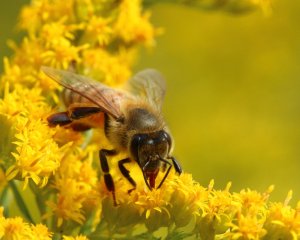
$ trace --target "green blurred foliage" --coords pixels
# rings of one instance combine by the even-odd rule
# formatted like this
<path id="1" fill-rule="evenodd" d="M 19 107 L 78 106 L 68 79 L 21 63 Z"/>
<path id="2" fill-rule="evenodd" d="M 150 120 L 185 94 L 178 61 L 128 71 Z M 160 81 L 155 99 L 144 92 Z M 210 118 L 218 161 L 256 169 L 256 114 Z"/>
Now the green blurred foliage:
<path id="1" fill-rule="evenodd" d="M 21 6 L 30 2 L 30 0 L 11 0 L 7 1 L 0 1 L 0 62 L 1 60 L 0 69 L 1 74 L 3 70 L 3 56 L 7 56 L 11 55 L 13 51 L 7 45 L 7 40 L 12 39 L 15 41 L 20 41 L 21 38 L 23 34 L 18 30 L 17 24 L 18 20 L 18 16 Z"/>
<path id="2" fill-rule="evenodd" d="M 165 29 L 165 33 L 157 39 L 157 46 L 152 50 L 143 50 L 136 66 L 136 70 L 148 67 L 157 68 L 167 77 L 168 87 L 164 112 L 176 141 L 175 154 L 182 164 L 185 171 L 193 173 L 195 179 L 206 186 L 210 179 L 215 179 L 217 188 L 223 188 L 228 181 L 233 181 L 233 191 L 248 187 L 262 191 L 274 183 L 276 187 L 271 200 L 283 200 L 289 189 L 294 189 L 294 204 L 300 197 L 300 181 L 298 175 L 300 168 L 300 81 L 300 39 L 299 16 L 300 2 L 294 1 L 273 1 L 273 15 L 266 17 L 260 10 L 250 13 L 235 15 L 220 11 L 207 11 L 171 4 L 157 4 L 152 9 L 152 23 Z M 12 54 L 4 44 L 8 38 L 15 38 L 16 34 L 14 30 L 20 5 L 29 1 L 11 0 L 9 4 L 2 1 L 0 5 L 1 16 L 0 27 L 1 35 L 0 56 Z"/>

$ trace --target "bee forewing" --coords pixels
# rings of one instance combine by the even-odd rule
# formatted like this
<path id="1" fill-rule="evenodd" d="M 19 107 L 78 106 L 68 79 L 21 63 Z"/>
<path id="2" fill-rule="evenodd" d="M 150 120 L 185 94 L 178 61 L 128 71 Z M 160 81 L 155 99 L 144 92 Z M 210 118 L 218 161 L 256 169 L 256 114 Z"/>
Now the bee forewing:
<path id="1" fill-rule="evenodd" d="M 135 95 L 139 96 L 144 98 L 153 105 L 161 109 L 165 94 L 166 90 L 166 83 L 164 78 L 161 74 L 161 73 L 154 69 L 146 69 L 144 70 L 139 72 L 131 78 L 128 82 L 127 88 Z"/>
<path id="2" fill-rule="evenodd" d="M 86 99 L 100 108 L 106 113 L 112 116 L 117 119 L 122 117 L 122 113 L 120 109 L 121 102 L 128 96 L 124 92 L 116 90 L 89 78 L 67 71 L 59 70 L 48 67 L 43 66 L 41 69 L 44 73 L 58 83 L 71 91 L 76 93 Z"/>

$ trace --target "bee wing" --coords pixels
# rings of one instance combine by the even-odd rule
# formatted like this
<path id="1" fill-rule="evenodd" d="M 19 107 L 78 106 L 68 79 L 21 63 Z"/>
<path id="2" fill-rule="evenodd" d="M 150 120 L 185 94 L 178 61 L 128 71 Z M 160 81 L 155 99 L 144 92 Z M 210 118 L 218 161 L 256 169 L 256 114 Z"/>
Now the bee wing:
<path id="1" fill-rule="evenodd" d="M 135 75 L 128 81 L 128 85 L 129 91 L 133 93 L 135 95 L 140 96 L 144 98 L 152 104 L 160 109 L 161 109 L 165 94 L 166 90 L 166 83 L 164 78 L 161 74 L 161 73 L 154 69 L 146 69 L 144 70 L 139 72 Z"/>
<path id="2" fill-rule="evenodd" d="M 43 66 L 41 69 L 45 74 L 61 85 L 70 90 L 78 94 L 87 99 L 92 103 L 99 107 L 106 113 L 112 116 L 117 119 L 121 118 L 122 114 L 120 109 L 120 105 L 123 100 L 127 96 L 123 92 L 116 90 L 89 78 L 67 71 L 59 70 L 48 67 Z"/>

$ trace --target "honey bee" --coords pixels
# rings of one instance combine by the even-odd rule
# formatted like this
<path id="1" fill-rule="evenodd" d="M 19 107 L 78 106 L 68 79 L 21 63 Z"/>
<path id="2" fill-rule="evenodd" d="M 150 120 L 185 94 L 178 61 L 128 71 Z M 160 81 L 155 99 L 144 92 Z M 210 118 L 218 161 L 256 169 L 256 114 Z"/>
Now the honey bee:
<path id="1" fill-rule="evenodd" d="M 179 163 L 171 154 L 172 153 L 173 141 L 168 128 L 161 114 L 161 110 L 166 88 L 165 80 L 159 72 L 153 69 L 147 69 L 139 72 L 128 81 L 126 90 L 109 87 L 101 83 L 83 76 L 76 74 L 72 72 L 59 70 L 48 67 L 42 67 L 42 71 L 48 76 L 65 88 L 63 92 L 63 100 L 67 108 L 66 112 L 60 112 L 50 115 L 47 120 L 50 126 L 54 126 L 58 125 L 62 126 L 71 127 L 75 130 L 80 131 L 98 127 L 102 127 L 107 138 L 115 149 L 100 149 L 99 154 L 101 168 L 104 174 L 104 179 L 107 190 L 112 193 L 114 204 L 117 205 L 115 193 L 115 187 L 113 179 L 110 173 L 107 157 L 115 155 L 124 150 L 129 156 L 118 161 L 118 166 L 122 174 L 129 182 L 133 188 L 128 191 L 129 193 L 136 188 L 136 183 L 130 175 L 130 171 L 123 165 L 132 161 L 136 162 L 141 170 L 147 187 L 151 190 L 156 187 L 155 180 L 160 170 L 165 173 L 156 188 L 161 188 L 173 165 L 178 174 L 182 174 L 182 169 Z"/>

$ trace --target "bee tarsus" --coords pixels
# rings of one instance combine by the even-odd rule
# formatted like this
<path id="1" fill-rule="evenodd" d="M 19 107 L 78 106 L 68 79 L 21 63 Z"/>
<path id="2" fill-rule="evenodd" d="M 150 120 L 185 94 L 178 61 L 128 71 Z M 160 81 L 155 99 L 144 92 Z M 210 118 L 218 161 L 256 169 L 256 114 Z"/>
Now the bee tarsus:
<path id="1" fill-rule="evenodd" d="M 109 167 L 107 159 L 107 156 L 113 156 L 117 154 L 118 153 L 114 150 L 101 149 L 99 152 L 99 155 L 101 168 L 104 174 L 104 179 L 107 190 L 112 193 L 114 204 L 116 207 L 117 205 L 115 193 L 115 187 L 113 179 L 109 171 Z"/>
<path id="2" fill-rule="evenodd" d="M 133 188 L 128 190 L 129 195 L 133 190 L 137 189 L 136 188 L 136 183 L 130 175 L 130 171 L 129 170 L 125 168 L 124 164 L 129 163 L 131 162 L 130 158 L 125 158 L 127 159 L 123 159 L 118 162 L 118 164 L 120 171 L 122 174 L 129 182 L 133 187 Z"/>

